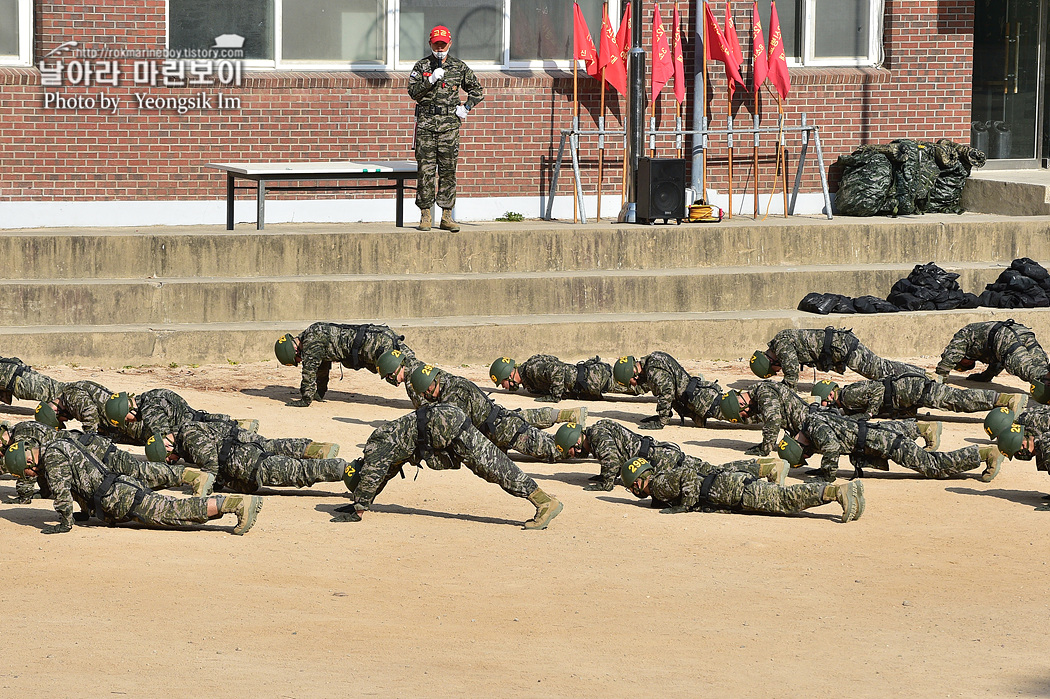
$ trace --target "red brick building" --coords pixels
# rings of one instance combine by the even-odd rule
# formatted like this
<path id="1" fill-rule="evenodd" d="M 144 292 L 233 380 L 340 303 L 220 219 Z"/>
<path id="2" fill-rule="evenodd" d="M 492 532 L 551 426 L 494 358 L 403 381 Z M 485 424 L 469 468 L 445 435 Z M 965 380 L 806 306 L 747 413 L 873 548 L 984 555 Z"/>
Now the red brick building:
<path id="1" fill-rule="evenodd" d="M 453 53 L 473 65 L 487 95 L 462 128 L 458 217 L 488 219 L 510 210 L 537 217 L 544 207 L 561 130 L 572 123 L 571 2 L 546 0 L 309 0 L 246 0 L 215 4 L 197 0 L 104 0 L 90 4 L 28 0 L 0 0 L 0 226 L 183 223 L 221 223 L 225 180 L 207 162 L 412 158 L 413 104 L 406 94 L 407 68 L 423 53 L 430 25 L 448 23 L 454 34 Z M 818 0 L 780 0 L 778 7 L 791 66 L 791 92 L 784 106 L 786 124 L 798 125 L 801 113 L 820 126 L 826 168 L 859 145 L 902 137 L 970 141 L 973 120 L 1008 140 L 999 158 L 1037 163 L 1042 156 L 1042 67 L 1013 70 L 1039 54 L 1044 7 L 1031 22 L 1016 0 L 1000 3 L 953 0 L 851 0 L 833 13 L 818 13 Z M 391 203 L 299 194 L 268 204 L 268 220 L 393 220 Z M 245 60 L 220 76 L 215 59 L 210 73 L 182 58 L 183 83 L 165 87 L 162 62 L 176 50 L 213 50 L 238 44 Z M 694 23 L 698 2 L 681 2 L 687 81 L 684 126 L 692 127 Z M 620 144 L 612 139 L 605 153 L 603 217 L 619 210 Z M 712 128 L 724 128 L 728 110 L 723 65 L 711 62 L 708 92 Z M 718 202 L 728 188 L 725 140 L 714 138 L 708 156 L 708 186 Z M 599 112 L 599 83 L 580 71 L 581 128 L 595 128 Z M 749 136 L 736 142 L 733 189 L 750 191 L 752 150 Z M 735 1 L 730 6 L 745 54 L 743 76 L 749 80 L 751 1 Z M 583 140 L 583 180 L 593 216 L 598 154 L 594 137 Z M 818 212 L 822 206 L 815 166 L 810 162 L 799 209 Z M 773 178 L 773 140 L 764 140 L 758 177 L 765 196 Z M 563 171 L 554 215 L 571 215 L 571 171 Z M 606 91 L 608 128 L 620 128 L 625 101 L 611 89 Z M 665 87 L 657 112 L 663 129 L 674 125 L 673 85 Z M 740 88 L 732 104 L 737 123 L 750 121 L 753 93 Z M 581 2 L 597 43 L 602 12 L 599 0 Z M 643 2 L 644 47 L 650 49 L 654 2 Z M 763 124 L 774 124 L 776 105 L 766 88 L 761 102 Z M 673 137 L 659 137 L 657 157 L 675 157 Z M 794 134 L 788 142 L 789 175 L 793 177 L 799 140 Z M 768 39 L 768 0 L 758 2 Z M 710 4 L 720 25 L 725 19 L 725 4 Z M 617 27 L 621 8 L 612 0 L 610 21 Z M 661 13 L 668 24 L 674 3 L 662 2 Z M 238 220 L 253 220 L 247 199 Z"/>

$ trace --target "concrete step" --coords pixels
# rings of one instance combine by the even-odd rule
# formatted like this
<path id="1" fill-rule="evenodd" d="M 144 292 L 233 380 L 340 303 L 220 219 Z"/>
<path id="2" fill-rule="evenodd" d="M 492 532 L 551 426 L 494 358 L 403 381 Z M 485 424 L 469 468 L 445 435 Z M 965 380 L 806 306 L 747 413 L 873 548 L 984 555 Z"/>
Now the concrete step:
<path id="1" fill-rule="evenodd" d="M 364 319 L 335 316 L 326 319 L 338 322 L 384 322 L 405 335 L 405 342 L 427 361 L 451 367 L 463 363 L 487 363 L 504 354 L 523 359 L 535 353 L 551 353 L 572 361 L 598 354 L 610 360 L 627 353 L 638 355 L 661 349 L 684 359 L 743 360 L 783 328 L 822 328 L 830 325 L 853 328 L 863 343 L 886 357 L 930 357 L 933 364 L 956 330 L 970 322 L 1012 318 L 1032 328 L 1040 338 L 1050 338 L 1050 309 L 1006 310 L 978 309 L 961 311 L 904 312 L 893 314 L 819 316 L 790 310 L 741 312 L 530 315 L 389 319 Z M 310 321 L 295 323 L 240 323 L 6 327 L 0 335 L 0 356 L 16 356 L 35 364 L 81 363 L 109 367 L 167 364 L 274 361 L 273 342 L 284 332 L 299 333 Z M 294 384 L 295 369 L 277 368 L 274 380 Z"/>
<path id="2" fill-rule="evenodd" d="M 966 214 L 890 218 L 802 217 L 756 221 L 740 216 L 724 223 L 649 226 L 528 221 L 518 224 L 465 224 L 459 234 L 393 228 L 388 224 L 280 224 L 262 231 L 230 232 L 219 226 L 135 229 L 41 229 L 0 231 L 0 279 L 119 279 L 211 277 L 240 278 L 343 274 L 449 274 L 633 269 L 637 270 L 762 265 L 913 264 L 931 261 L 1002 262 L 1048 250 L 1050 219 Z"/>
<path id="3" fill-rule="evenodd" d="M 0 292 L 7 302 L 0 306 L 0 324 L 14 326 L 51 325 L 109 325 L 260 322 L 344 317 L 355 311 L 372 318 L 414 318 L 505 315 L 514 310 L 526 314 L 676 313 L 680 312 L 792 310 L 806 294 L 814 291 L 885 297 L 898 279 L 907 275 L 914 265 L 910 264 L 722 267 L 684 267 L 654 270 L 601 270 L 544 272 L 402 275 L 316 275 L 295 277 L 38 280 L 0 282 Z M 962 289 L 979 294 L 1002 270 L 984 263 L 942 263 L 943 268 L 959 273 Z"/>

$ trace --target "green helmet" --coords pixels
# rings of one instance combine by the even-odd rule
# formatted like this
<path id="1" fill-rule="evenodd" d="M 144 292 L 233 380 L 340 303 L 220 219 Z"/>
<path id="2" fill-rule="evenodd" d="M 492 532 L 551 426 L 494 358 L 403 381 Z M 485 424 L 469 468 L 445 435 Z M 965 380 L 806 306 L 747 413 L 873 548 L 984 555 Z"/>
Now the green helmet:
<path id="1" fill-rule="evenodd" d="M 24 441 L 16 441 L 10 445 L 5 454 L 4 459 L 4 465 L 7 471 L 12 474 L 20 477 L 24 476 L 27 465 L 25 452 L 28 447 Z"/>
<path id="2" fill-rule="evenodd" d="M 561 454 L 565 454 L 578 443 L 583 427 L 580 423 L 571 422 L 565 424 L 560 427 L 555 436 L 555 442 L 557 450 Z"/>
<path id="3" fill-rule="evenodd" d="M 750 360 L 750 368 L 755 375 L 763 379 L 771 377 L 773 373 L 771 368 L 772 364 L 764 350 L 756 350 Z"/>
<path id="4" fill-rule="evenodd" d="M 501 357 L 493 362 L 490 367 L 490 377 L 495 385 L 499 385 L 504 381 L 509 379 L 516 365 L 515 360 L 507 357 Z"/>
<path id="5" fill-rule="evenodd" d="M 626 487 L 630 489 L 637 479 L 647 472 L 653 469 L 652 464 L 647 460 L 641 457 L 637 457 L 624 463 L 621 468 L 621 478 Z"/>
<path id="6" fill-rule="evenodd" d="M 635 374 L 635 369 L 636 361 L 635 357 L 629 355 L 620 357 L 614 365 L 613 370 L 614 379 L 618 384 L 627 386 Z"/>
<path id="7" fill-rule="evenodd" d="M 1005 456 L 1011 458 L 1022 448 L 1024 439 L 1024 428 L 1015 422 L 999 434 L 997 440 L 997 445 L 1000 452 Z"/>
<path id="8" fill-rule="evenodd" d="M 62 426 L 52 406 L 47 402 L 41 402 L 36 408 L 34 417 L 36 421 L 57 429 Z"/>
<path id="9" fill-rule="evenodd" d="M 777 445 L 777 452 L 780 457 L 785 460 L 792 466 L 798 466 L 802 464 L 804 455 L 802 446 L 798 441 L 789 435 L 785 434 Z"/>
<path id="10" fill-rule="evenodd" d="M 984 429 L 990 438 L 996 438 L 1014 422 L 1015 414 L 1007 407 L 1003 406 L 995 408 L 988 413 L 984 421 Z"/>
<path id="11" fill-rule="evenodd" d="M 720 405 L 720 407 L 723 417 L 730 422 L 737 422 L 741 421 L 739 399 L 739 393 L 734 390 L 729 390 L 723 394 Z"/>
<path id="12" fill-rule="evenodd" d="M 149 462 L 161 462 L 165 461 L 169 453 L 165 444 L 164 439 L 162 434 L 158 432 L 154 432 L 147 441 L 145 447 L 145 454 Z"/>
<path id="13" fill-rule="evenodd" d="M 364 463 L 364 459 L 360 457 L 347 463 L 344 469 L 343 481 L 349 491 L 354 492 L 361 479 L 360 471 Z"/>
<path id="14" fill-rule="evenodd" d="M 290 334 L 286 333 L 277 340 L 274 347 L 275 355 L 281 364 L 290 366 L 296 364 L 296 352 L 294 344 L 294 337 Z"/>
<path id="15" fill-rule="evenodd" d="M 388 378 L 400 368 L 403 362 L 403 353 L 397 349 L 393 349 L 384 353 L 377 359 L 376 363 L 377 371 L 382 378 Z"/>
<path id="16" fill-rule="evenodd" d="M 811 395 L 819 397 L 822 401 L 827 400 L 832 391 L 838 390 L 839 386 L 834 380 L 826 379 L 815 384 L 812 389 Z"/>
<path id="17" fill-rule="evenodd" d="M 111 395 L 105 405 L 105 414 L 112 426 L 116 426 L 123 425 L 130 410 L 130 405 L 129 394 L 125 392 L 120 392 Z"/>
<path id="18" fill-rule="evenodd" d="M 1038 381 L 1030 385 L 1030 394 L 1033 400 L 1039 403 L 1044 404 L 1050 403 L 1050 386 L 1049 388 L 1045 382 Z"/>
<path id="19" fill-rule="evenodd" d="M 432 365 L 421 365 L 414 370 L 410 378 L 410 381 L 414 391 L 418 393 L 424 393 L 429 389 L 436 379 L 438 368 Z"/>

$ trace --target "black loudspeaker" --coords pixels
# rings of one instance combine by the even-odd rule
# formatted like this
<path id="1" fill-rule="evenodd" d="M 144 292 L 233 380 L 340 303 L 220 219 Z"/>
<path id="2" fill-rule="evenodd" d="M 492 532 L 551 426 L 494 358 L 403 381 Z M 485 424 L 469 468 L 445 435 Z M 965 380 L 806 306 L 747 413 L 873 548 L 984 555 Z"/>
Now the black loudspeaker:
<path id="1" fill-rule="evenodd" d="M 688 218 L 685 197 L 686 159 L 655 159 L 640 157 L 638 166 L 636 185 L 636 222 L 641 223 L 651 223 L 654 219 L 675 220 L 679 222 Z"/>

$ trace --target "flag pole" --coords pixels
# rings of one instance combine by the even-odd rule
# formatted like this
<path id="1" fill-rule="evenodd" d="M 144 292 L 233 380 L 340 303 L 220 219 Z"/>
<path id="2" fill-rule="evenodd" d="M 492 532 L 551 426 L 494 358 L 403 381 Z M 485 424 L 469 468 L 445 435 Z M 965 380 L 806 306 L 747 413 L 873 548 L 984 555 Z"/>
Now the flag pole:
<path id="1" fill-rule="evenodd" d="M 578 122 L 579 109 L 578 98 L 578 59 L 574 52 L 573 65 L 573 119 L 572 126 L 573 132 L 571 137 L 571 141 L 575 141 Z M 574 183 L 573 192 L 574 218 L 574 224 L 578 222 L 578 192 Z M 574 147 L 575 143 L 570 143 L 570 147 Z"/>
<path id="2" fill-rule="evenodd" d="M 759 211 L 759 161 L 758 148 L 759 136 L 757 130 L 759 126 L 759 117 L 760 97 L 761 91 L 760 86 L 755 88 L 754 101 L 753 126 L 756 130 L 753 142 L 753 178 L 754 200 L 754 219 L 757 220 Z"/>
<path id="3" fill-rule="evenodd" d="M 779 132 L 778 137 L 780 145 L 781 171 L 783 194 L 783 217 L 787 219 L 788 213 L 788 205 L 787 182 L 786 169 L 787 165 L 786 160 L 786 154 L 784 146 L 784 114 L 780 97 L 778 92 Z"/>
<path id="4" fill-rule="evenodd" d="M 701 0 L 700 4 L 701 22 L 703 26 L 702 68 L 704 96 L 705 118 L 704 128 L 705 132 L 702 136 L 703 149 L 702 172 L 702 184 L 701 201 L 707 205 L 707 163 L 706 130 L 710 122 L 709 117 L 710 106 L 707 102 L 706 97 L 706 89 L 708 84 L 707 47 L 708 38 L 706 14 L 706 0 Z"/>
<path id="5" fill-rule="evenodd" d="M 727 117 L 728 135 L 728 219 L 732 219 L 733 211 L 733 129 L 732 106 L 732 90 L 728 90 L 729 109 L 729 113 Z M 732 85 L 732 78 L 729 78 L 729 84 Z"/>
<path id="6" fill-rule="evenodd" d="M 599 130 L 598 175 L 598 195 L 596 216 L 596 220 L 600 222 L 601 216 L 601 204 L 603 184 L 603 162 L 604 148 L 605 98 L 605 74 L 606 68 L 603 66 L 601 70 L 601 88 L 600 109 Z"/>

